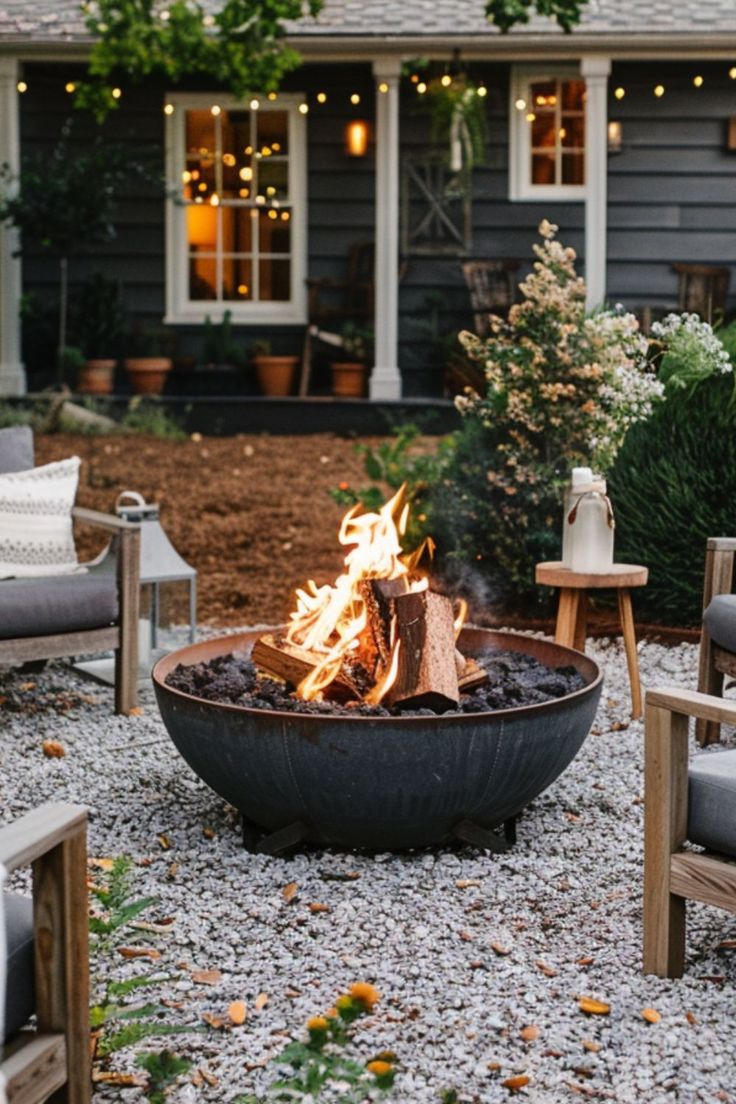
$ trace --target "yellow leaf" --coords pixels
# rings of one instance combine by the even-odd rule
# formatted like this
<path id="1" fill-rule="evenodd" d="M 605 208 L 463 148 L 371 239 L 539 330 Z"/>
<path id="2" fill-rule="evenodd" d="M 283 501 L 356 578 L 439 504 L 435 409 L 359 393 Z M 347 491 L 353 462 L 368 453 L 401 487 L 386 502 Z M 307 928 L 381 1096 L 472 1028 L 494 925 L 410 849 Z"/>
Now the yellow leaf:
<path id="1" fill-rule="evenodd" d="M 222 978 L 222 972 L 218 969 L 206 969 L 202 970 L 195 970 L 191 971 L 192 980 L 199 984 L 214 985 L 219 983 Z"/>
<path id="2" fill-rule="evenodd" d="M 308 907 L 311 913 L 320 913 L 329 912 L 331 908 L 327 905 L 322 903 L 310 903 Z"/>
<path id="3" fill-rule="evenodd" d="M 226 1025 L 224 1020 L 220 1017 L 208 1012 L 202 1014 L 203 1021 L 216 1030 L 220 1030 L 224 1029 Z"/>
<path id="4" fill-rule="evenodd" d="M 555 977 L 558 972 L 554 967 L 550 966 L 540 959 L 535 964 L 540 971 L 547 977 Z"/>
<path id="5" fill-rule="evenodd" d="M 129 959 L 138 958 L 148 958 L 152 960 L 158 960 L 161 956 L 161 952 L 153 948 L 121 946 L 117 948 L 118 953 L 122 956 Z"/>
<path id="6" fill-rule="evenodd" d="M 661 1014 L 656 1010 L 652 1008 L 645 1008 L 641 1013 L 642 1018 L 649 1023 L 653 1024 L 661 1021 Z"/>
<path id="7" fill-rule="evenodd" d="M 581 997 L 579 1000 L 579 1006 L 580 1010 L 589 1015 L 608 1015 L 610 1012 L 610 1005 L 588 997 Z"/>
<path id="8" fill-rule="evenodd" d="M 172 842 L 169 836 L 164 833 L 160 833 L 157 838 L 160 845 L 163 850 L 169 850 L 172 846 Z"/>
<path id="9" fill-rule="evenodd" d="M 261 992 L 257 997 L 254 1003 L 254 1008 L 258 1011 L 262 1010 L 268 1002 L 269 998 L 265 992 Z"/>
<path id="10" fill-rule="evenodd" d="M 518 1075 L 507 1078 L 503 1082 L 503 1086 L 512 1091 L 517 1091 L 530 1083 L 530 1077 L 526 1075 Z"/>
<path id="11" fill-rule="evenodd" d="M 133 1074 L 111 1071 L 105 1071 L 95 1070 L 92 1074 L 92 1081 L 98 1083 L 104 1083 L 130 1087 L 139 1087 L 147 1085 L 146 1079 Z"/>
<path id="12" fill-rule="evenodd" d="M 59 758 L 64 757 L 66 753 L 64 747 L 59 741 L 47 739 L 42 742 L 42 750 L 44 755 L 49 758 Z"/>
<path id="13" fill-rule="evenodd" d="M 231 1003 L 228 1009 L 228 1016 L 233 1024 L 239 1026 L 245 1022 L 247 1015 L 247 1008 L 245 1002 L 241 1000 L 236 1000 Z"/>
<path id="14" fill-rule="evenodd" d="M 595 1041 L 589 1040 L 583 1040 L 582 1045 L 585 1050 L 594 1053 L 598 1053 L 601 1049 L 601 1044 Z"/>
<path id="15" fill-rule="evenodd" d="M 510 950 L 506 948 L 497 942 L 493 942 L 489 945 L 496 955 L 501 956 L 506 956 L 510 954 Z"/>
<path id="16" fill-rule="evenodd" d="M 481 884 L 480 880 L 476 879 L 462 879 L 455 882 L 457 889 L 466 889 L 472 887 L 479 887 Z"/>
<path id="17" fill-rule="evenodd" d="M 298 884 L 295 882 L 290 882 L 281 890 L 283 899 L 288 903 L 294 898 L 298 890 Z"/>
<path id="18" fill-rule="evenodd" d="M 88 861 L 89 865 L 105 871 L 110 871 L 114 865 L 114 860 L 110 858 L 89 858 Z"/>
<path id="19" fill-rule="evenodd" d="M 540 1028 L 536 1025 L 530 1024 L 523 1027 L 520 1032 L 522 1039 L 526 1042 L 532 1042 L 538 1038 L 540 1034 Z"/>

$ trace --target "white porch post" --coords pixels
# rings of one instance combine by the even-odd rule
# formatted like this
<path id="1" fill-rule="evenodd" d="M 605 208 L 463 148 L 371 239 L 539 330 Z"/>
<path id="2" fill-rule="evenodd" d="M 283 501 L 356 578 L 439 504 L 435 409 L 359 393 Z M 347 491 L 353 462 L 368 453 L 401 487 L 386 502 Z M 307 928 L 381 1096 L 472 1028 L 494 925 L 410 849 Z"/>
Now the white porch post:
<path id="1" fill-rule="evenodd" d="M 398 365 L 399 171 L 399 97 L 401 64 L 399 59 L 390 58 L 374 61 L 373 71 L 376 82 L 376 177 L 375 200 L 375 363 L 370 382 L 370 398 L 376 400 L 401 398 L 401 378 Z"/>
<path id="2" fill-rule="evenodd" d="M 21 358 L 20 325 L 19 311 L 22 288 L 20 259 L 12 255 L 18 247 L 18 233 L 12 229 L 0 228 L 0 395 L 24 395 L 26 388 L 25 373 Z M 20 168 L 20 139 L 17 83 L 19 72 L 17 59 L 9 57 L 0 57 L 0 164 L 7 163 L 14 174 Z"/>
<path id="3" fill-rule="evenodd" d="M 590 309 L 600 305 L 604 301 L 606 290 L 607 239 L 607 113 L 608 79 L 611 68 L 610 57 L 590 56 L 581 58 L 581 73 L 586 82 L 585 170 L 586 190 L 585 233 L 585 275 L 587 287 L 586 306 Z"/>

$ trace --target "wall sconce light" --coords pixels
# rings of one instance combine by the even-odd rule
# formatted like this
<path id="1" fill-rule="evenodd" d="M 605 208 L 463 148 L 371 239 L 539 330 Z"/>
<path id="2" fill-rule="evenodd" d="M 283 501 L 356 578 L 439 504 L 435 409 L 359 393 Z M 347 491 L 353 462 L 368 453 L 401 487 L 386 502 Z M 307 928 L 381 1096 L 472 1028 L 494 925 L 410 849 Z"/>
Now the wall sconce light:
<path id="1" fill-rule="evenodd" d="M 731 152 L 736 152 L 736 116 L 731 116 L 728 121 L 726 149 Z"/>
<path id="2" fill-rule="evenodd" d="M 609 154 L 616 154 L 622 152 L 623 140 L 623 134 L 622 123 L 619 121 L 609 121 L 607 128 L 607 146 Z"/>
<path id="3" fill-rule="evenodd" d="M 367 153 L 369 137 L 369 130 L 368 123 L 362 120 L 353 120 L 347 123 L 345 130 L 345 151 L 348 156 L 355 157 L 364 157 Z"/>

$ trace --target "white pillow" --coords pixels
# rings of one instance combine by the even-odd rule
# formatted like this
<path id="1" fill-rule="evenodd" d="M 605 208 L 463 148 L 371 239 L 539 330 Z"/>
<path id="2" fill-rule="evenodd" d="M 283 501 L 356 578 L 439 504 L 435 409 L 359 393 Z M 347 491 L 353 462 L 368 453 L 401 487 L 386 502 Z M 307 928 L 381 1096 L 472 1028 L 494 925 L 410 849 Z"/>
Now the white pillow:
<path id="1" fill-rule="evenodd" d="M 81 570 L 78 564 L 72 529 L 72 512 L 78 484 L 80 460 L 77 456 L 27 470 L 0 475 L 0 578 L 50 576 L 73 573 Z"/>

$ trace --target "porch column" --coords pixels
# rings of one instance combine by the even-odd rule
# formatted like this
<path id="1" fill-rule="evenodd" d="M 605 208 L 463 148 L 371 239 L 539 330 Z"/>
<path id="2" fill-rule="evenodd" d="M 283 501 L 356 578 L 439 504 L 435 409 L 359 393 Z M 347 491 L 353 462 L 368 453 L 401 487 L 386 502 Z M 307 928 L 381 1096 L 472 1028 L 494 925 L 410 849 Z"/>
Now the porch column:
<path id="1" fill-rule="evenodd" d="M 586 80 L 585 167 L 586 193 L 585 228 L 585 274 L 587 289 L 586 306 L 590 309 L 598 306 L 604 301 L 606 290 L 607 241 L 607 121 L 608 78 L 611 68 L 610 57 L 590 56 L 581 58 L 581 74 Z"/>
<path id="2" fill-rule="evenodd" d="M 0 395 L 20 395 L 26 392 L 25 372 L 21 359 L 20 322 L 19 312 L 22 289 L 20 258 L 12 256 L 19 243 L 17 231 L 0 227 Z M 18 59 L 0 56 L 0 164 L 7 163 L 14 174 L 20 168 L 20 144 L 17 82 L 19 78 Z"/>
<path id="3" fill-rule="evenodd" d="M 401 398 L 401 378 L 398 365 L 399 176 L 399 97 L 401 64 L 399 59 L 390 58 L 374 61 L 373 71 L 376 82 L 376 164 L 375 209 L 375 363 L 370 382 L 370 398 L 376 400 Z"/>

